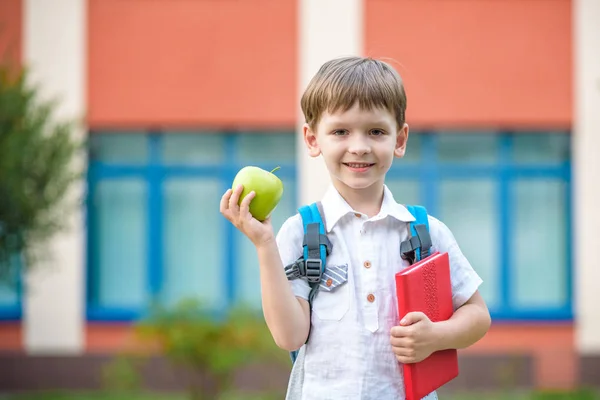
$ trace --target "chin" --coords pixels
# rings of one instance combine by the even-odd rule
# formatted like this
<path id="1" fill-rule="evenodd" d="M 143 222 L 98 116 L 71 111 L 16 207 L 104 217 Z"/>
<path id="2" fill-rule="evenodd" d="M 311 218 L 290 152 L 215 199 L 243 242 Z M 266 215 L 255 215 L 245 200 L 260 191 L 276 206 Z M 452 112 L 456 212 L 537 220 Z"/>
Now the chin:
<path id="1" fill-rule="evenodd" d="M 367 180 L 368 179 L 342 179 L 341 181 L 343 184 L 351 189 L 356 190 L 361 190 L 366 189 L 372 186 L 376 183 L 376 181 L 371 179 Z"/>

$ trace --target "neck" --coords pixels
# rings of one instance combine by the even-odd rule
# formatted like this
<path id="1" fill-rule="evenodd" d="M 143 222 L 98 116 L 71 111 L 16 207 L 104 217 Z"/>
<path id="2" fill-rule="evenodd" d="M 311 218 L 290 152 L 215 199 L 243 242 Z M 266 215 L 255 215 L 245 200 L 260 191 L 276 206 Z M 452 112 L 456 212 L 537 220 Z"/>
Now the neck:
<path id="1" fill-rule="evenodd" d="M 351 189 L 339 181 L 334 183 L 334 185 L 340 194 L 353 210 L 366 214 L 369 218 L 378 214 L 381 208 L 384 194 L 383 186 L 383 182 L 378 182 L 364 189 Z"/>

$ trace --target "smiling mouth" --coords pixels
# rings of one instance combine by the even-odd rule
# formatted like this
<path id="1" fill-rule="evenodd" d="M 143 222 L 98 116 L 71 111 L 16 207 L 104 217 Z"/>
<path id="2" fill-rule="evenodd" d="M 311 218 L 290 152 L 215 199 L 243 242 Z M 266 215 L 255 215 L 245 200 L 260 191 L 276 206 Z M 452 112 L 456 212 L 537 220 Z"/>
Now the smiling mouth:
<path id="1" fill-rule="evenodd" d="M 374 165 L 376 165 L 373 163 L 342 163 L 349 168 L 354 171 L 362 172 L 367 170 Z"/>

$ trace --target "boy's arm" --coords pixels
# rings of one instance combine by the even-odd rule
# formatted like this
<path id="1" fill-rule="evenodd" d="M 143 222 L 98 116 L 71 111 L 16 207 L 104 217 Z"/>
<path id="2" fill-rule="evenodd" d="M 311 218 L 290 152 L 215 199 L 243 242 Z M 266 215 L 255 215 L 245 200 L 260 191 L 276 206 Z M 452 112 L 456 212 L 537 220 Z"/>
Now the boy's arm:
<path id="1" fill-rule="evenodd" d="M 480 340 L 486 333 L 491 325 L 491 318 L 487 307 L 479 291 L 476 291 L 474 295 L 463 305 L 456 310 L 450 319 L 436 323 L 437 350 L 452 349 L 462 349 L 470 346 Z"/>
<path id="2" fill-rule="evenodd" d="M 258 254 L 262 295 L 263 312 L 268 327 L 276 343 L 280 347 L 289 351 L 297 350 L 305 343 L 309 330 L 309 310 L 307 301 L 296 297 L 287 278 L 270 219 L 261 222 L 255 219 L 249 212 L 249 204 L 256 195 L 253 190 L 239 203 L 239 199 L 244 186 L 240 185 L 234 190 L 228 189 L 221 199 L 220 212 L 237 228 L 248 237 L 255 246 Z M 292 224 L 284 224 L 281 230 L 291 235 L 287 240 L 296 244 L 293 249 L 299 248 L 298 244 L 301 240 L 292 234 L 296 231 L 289 226 Z M 291 248 L 284 249 L 289 253 Z M 290 254 L 286 254 L 286 258 L 289 258 Z"/>
<path id="3" fill-rule="evenodd" d="M 276 241 L 274 239 L 257 247 L 258 258 L 260 267 L 260 273 L 263 313 L 268 327 L 276 343 L 280 348 L 290 351 L 296 350 L 304 344 L 308 336 L 310 320 L 309 306 L 307 301 L 295 296 L 289 283 L 282 264 Z"/>

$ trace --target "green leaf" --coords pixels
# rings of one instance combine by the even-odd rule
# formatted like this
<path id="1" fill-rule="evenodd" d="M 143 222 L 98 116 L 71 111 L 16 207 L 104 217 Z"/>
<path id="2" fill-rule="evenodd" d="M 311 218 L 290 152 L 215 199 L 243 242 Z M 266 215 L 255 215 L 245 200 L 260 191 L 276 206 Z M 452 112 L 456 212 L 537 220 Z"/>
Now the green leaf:
<path id="1" fill-rule="evenodd" d="M 75 160 L 84 146 L 74 138 L 75 123 L 68 121 L 59 121 L 55 115 L 56 101 L 41 100 L 39 89 L 28 82 L 28 74 L 26 69 L 17 70 L 1 63 L 0 68 L 0 283 L 13 284 L 22 268 L 36 266 L 36 249 L 48 259 L 53 255 L 46 253 L 43 245 L 47 239 L 67 227 L 65 214 L 70 208 L 81 204 L 82 200 L 67 201 L 70 187 L 81 177 L 82 172 L 75 167 Z"/>

